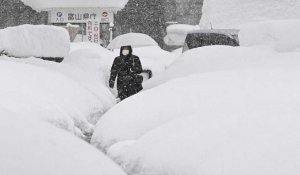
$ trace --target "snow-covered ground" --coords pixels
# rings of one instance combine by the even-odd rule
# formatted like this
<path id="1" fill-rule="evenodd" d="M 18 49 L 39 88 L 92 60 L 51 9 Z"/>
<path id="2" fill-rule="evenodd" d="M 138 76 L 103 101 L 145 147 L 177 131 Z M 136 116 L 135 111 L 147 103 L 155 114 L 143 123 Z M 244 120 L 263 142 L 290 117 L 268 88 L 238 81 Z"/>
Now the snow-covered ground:
<path id="1" fill-rule="evenodd" d="M 185 53 L 166 70 L 143 84 L 147 90 L 120 103 L 105 114 L 98 123 L 91 142 L 97 147 L 104 150 L 130 174 L 191 174 L 195 175 L 206 174 L 221 175 L 225 174 L 242 175 L 252 174 L 263 175 L 270 174 L 275 175 L 288 174 L 295 175 L 300 173 L 299 124 L 300 84 L 297 80 L 300 73 L 300 56 L 298 40 L 286 44 L 287 39 L 295 38 L 299 20 L 280 20 L 248 24 L 241 29 L 241 43 L 248 43 L 247 47 L 211 46 L 193 49 Z M 252 30 L 256 27 L 260 27 L 261 31 Z M 276 36 L 272 39 L 268 39 L 268 36 Z M 293 28 L 287 32 L 289 28 Z"/>
<path id="2" fill-rule="evenodd" d="M 171 80 L 166 83 L 158 82 L 158 86 L 126 100 L 117 105 L 100 119 L 92 139 L 92 143 L 99 148 L 106 150 L 112 158 L 122 165 L 126 171 L 132 174 L 260 174 L 291 174 L 295 175 L 300 172 L 299 149 L 299 127 L 300 121 L 297 116 L 299 115 L 300 83 L 295 81 L 300 73 L 299 68 L 300 64 L 298 52 L 284 53 L 278 53 L 272 50 L 263 50 L 251 48 L 236 48 L 221 46 L 215 46 L 192 50 L 186 53 L 185 60 L 174 65 L 164 75 L 171 75 Z M 199 58 L 199 53 L 206 53 L 204 58 Z"/>
<path id="3" fill-rule="evenodd" d="M 0 31 L 1 36 L 4 36 L 4 40 L 1 40 L 0 47 L 4 49 L 10 55 L 24 58 L 17 58 L 4 56 L 0 56 L 0 75 L 1 79 L 0 94 L 0 106 L 17 114 L 26 116 L 32 118 L 37 118 L 49 122 L 74 134 L 84 138 L 92 133 L 94 126 L 102 115 L 116 103 L 115 97 L 111 92 L 106 85 L 107 74 L 114 58 L 114 54 L 106 49 L 98 45 L 89 43 L 79 43 L 70 45 L 69 36 L 65 29 L 51 26 L 35 26 L 26 25 L 22 26 L 9 28 Z M 58 63 L 46 61 L 31 56 L 45 56 L 52 57 L 57 56 L 65 56 L 63 63 Z M 21 37 L 18 41 L 9 39 L 17 36 Z M 28 32 L 32 30 L 36 32 Z"/>
<path id="4" fill-rule="evenodd" d="M 41 60 L 34 58 L 20 59 L 4 56 L 0 56 L 0 111 L 1 115 L 0 122 L 1 148 L 0 169 L 6 174 L 73 174 L 125 174 L 101 153 L 92 148 L 71 134 L 85 138 L 94 133 L 91 140 L 93 145 L 106 153 L 129 174 L 156 175 L 174 174 L 187 175 L 211 174 L 216 175 L 280 175 L 284 174 L 295 175 L 300 174 L 300 118 L 300 84 L 297 80 L 300 74 L 300 47 L 298 38 L 299 24 L 298 2 L 294 0 L 260 2 L 255 0 L 237 4 L 236 0 L 227 1 L 219 6 L 215 4 L 218 11 L 212 10 L 208 14 L 209 4 L 218 0 L 212 0 L 205 4 L 203 22 L 208 22 L 219 28 L 235 28 L 239 26 L 241 47 L 212 46 L 193 49 L 184 53 L 177 59 L 175 54 L 166 52 L 155 46 L 134 49 L 134 54 L 140 57 L 144 68 L 151 68 L 155 76 L 143 84 L 146 90 L 117 104 L 113 93 L 107 86 L 109 70 L 113 60 L 119 53 L 110 51 L 95 44 L 87 43 L 70 44 L 70 51 L 61 64 Z M 278 18 L 272 17 L 276 10 L 281 12 L 284 8 L 290 10 Z M 32 57 L 35 48 L 28 47 Z M 225 17 L 232 18 L 233 14 L 236 19 L 227 21 Z M 218 17 L 220 11 L 227 14 Z M 65 132 L 59 128 L 69 131 Z"/>
<path id="5" fill-rule="evenodd" d="M 47 174 L 51 175 L 58 174 L 125 174 L 121 169 L 99 151 L 93 148 L 75 136 L 88 140 L 93 132 L 94 126 L 102 115 L 116 103 L 115 97 L 106 85 L 107 72 L 115 56 L 114 53 L 98 45 L 89 43 L 81 43 L 71 44 L 63 41 L 69 37 L 67 32 L 59 28 L 48 26 L 32 26 L 26 25 L 18 27 L 5 29 L 0 31 L 8 39 L 20 35 L 20 42 L 7 40 L 2 40 L 0 46 L 10 54 L 22 58 L 17 58 L 5 56 L 0 56 L 0 108 L 1 120 L 0 124 L 1 146 L 0 170 L 4 174 Z M 58 53 L 50 50 L 65 44 L 66 52 L 63 63 L 51 62 L 32 57 L 37 53 L 48 53 L 52 55 Z M 62 38 L 57 40 L 51 35 L 46 36 L 40 33 L 50 34 L 51 32 Z M 30 28 L 39 31 L 37 35 L 28 32 Z M 47 37 L 52 38 L 47 41 Z"/>
<path id="6" fill-rule="evenodd" d="M 125 173 L 111 160 L 102 153 L 81 140 L 55 127 L 41 121 L 31 119 L 30 116 L 19 115 L 0 107 L 0 111 L 1 115 L 0 120 L 0 142 L 1 146 L 0 153 L 0 164 L 1 174 L 6 175 L 36 175 L 40 174 L 47 175 L 65 175 L 69 174 L 76 175 L 84 175 L 82 174 L 97 175 L 101 174 L 110 175 L 125 175 Z"/>
<path id="7" fill-rule="evenodd" d="M 63 29 L 51 26 L 36 26 L 24 25 L 18 27 L 8 28 L 0 31 L 1 36 L 5 36 L 4 40 L 1 40 L 0 47 L 4 49 L 10 55 L 21 57 L 31 57 L 29 58 L 17 58 L 4 56 L 0 56 L 1 97 L 0 102 L 1 106 L 18 114 L 44 120 L 79 136 L 84 138 L 92 134 L 94 126 L 102 115 L 116 103 L 115 97 L 116 91 L 110 90 L 107 85 L 111 66 L 114 58 L 120 54 L 112 52 L 96 44 L 90 43 L 74 43 L 70 44 L 67 32 Z M 174 61 L 176 56 L 168 52 L 164 51 L 157 46 L 134 49 L 134 53 L 141 57 L 144 68 L 152 70 L 154 74 L 164 71 L 169 64 Z M 53 62 L 46 61 L 32 57 L 37 55 L 51 57 L 60 55 L 64 57 L 64 61 L 60 64 Z M 19 43 L 15 40 L 9 40 L 17 35 L 21 38 Z M 30 30 L 36 31 L 33 35 Z M 63 49 L 59 48 L 63 45 Z"/>
<path id="8" fill-rule="evenodd" d="M 21 60 L 2 56 L 0 61 L 1 73 L 1 97 L 0 102 L 1 106 L 18 114 L 39 118 L 47 121 L 59 127 L 67 130 L 81 137 L 85 134 L 89 134 L 93 132 L 93 126 L 105 111 L 115 104 L 115 99 L 104 83 L 104 74 L 96 69 L 92 69 L 86 71 L 78 67 L 67 64 L 52 63 L 34 58 Z"/>

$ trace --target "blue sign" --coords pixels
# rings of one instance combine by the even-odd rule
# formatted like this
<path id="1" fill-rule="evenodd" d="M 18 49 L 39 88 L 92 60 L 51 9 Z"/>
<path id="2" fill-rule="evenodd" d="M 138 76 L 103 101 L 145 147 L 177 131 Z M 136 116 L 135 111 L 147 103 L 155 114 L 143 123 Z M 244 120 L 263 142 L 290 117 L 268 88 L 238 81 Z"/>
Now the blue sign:
<path id="1" fill-rule="evenodd" d="M 63 13 L 61 12 L 57 12 L 57 16 L 60 17 L 64 16 L 63 15 Z"/>

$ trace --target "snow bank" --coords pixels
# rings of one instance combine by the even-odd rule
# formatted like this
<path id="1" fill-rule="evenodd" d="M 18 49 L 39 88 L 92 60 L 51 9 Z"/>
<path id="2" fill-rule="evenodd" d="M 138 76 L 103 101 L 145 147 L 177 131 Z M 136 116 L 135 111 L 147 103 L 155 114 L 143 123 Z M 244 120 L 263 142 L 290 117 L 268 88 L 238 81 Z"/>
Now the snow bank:
<path id="1" fill-rule="evenodd" d="M 98 123 L 92 139 L 92 144 L 99 148 L 104 150 L 130 174 L 192 174 L 196 175 L 205 174 L 256 174 L 260 175 L 271 174 L 277 175 L 286 174 L 299 175 L 299 158 L 300 154 L 299 145 L 299 111 L 300 83 L 296 81 L 299 71 L 300 64 L 298 52 L 284 53 L 277 53 L 271 50 L 264 50 L 249 48 L 236 48 L 221 46 L 214 46 L 191 50 L 183 55 L 184 59 L 176 62 L 168 70 L 157 77 L 167 75 L 164 79 L 166 83 L 143 92 L 120 103 L 103 116 Z"/>
<path id="2" fill-rule="evenodd" d="M 69 55 L 65 58 L 64 63 L 72 65 L 78 67 L 86 72 L 89 72 L 95 75 L 90 76 L 94 76 L 101 77 L 100 74 L 105 74 L 106 77 L 110 73 L 110 69 L 114 60 L 114 58 L 119 54 L 113 53 L 113 52 L 106 49 L 97 44 L 93 43 L 86 42 L 80 43 L 72 43 L 71 47 L 71 51 Z M 106 83 L 106 79 L 101 78 L 103 79 L 100 81 L 104 84 Z"/>
<path id="3" fill-rule="evenodd" d="M 78 136 L 86 138 L 84 135 L 92 134 L 94 126 L 102 115 L 116 103 L 115 97 L 106 85 L 107 79 L 107 72 L 111 65 L 112 61 L 112 57 L 103 57 L 113 53 L 99 46 L 87 43 L 80 43 L 72 45 L 71 52 L 61 64 L 56 63 L 33 58 L 23 59 L 8 58 L 4 56 L 0 57 L 0 64 L 1 80 L 0 84 L 1 94 L 0 104 L 10 110 L 18 114 L 35 117 L 51 123 L 58 127 L 62 128 Z M 88 46 L 89 50 L 85 50 Z"/>
<path id="4" fill-rule="evenodd" d="M 298 147 L 299 143 L 299 130 L 298 126 L 300 122 L 298 117 L 299 113 L 295 106 L 288 109 L 278 110 L 282 113 L 292 109 L 287 117 L 285 114 L 279 115 L 274 112 L 259 114 L 252 111 L 250 115 L 240 114 L 225 114 L 218 116 L 214 116 L 200 113 L 195 116 L 188 116 L 170 122 L 156 129 L 151 131 L 139 139 L 137 143 L 119 150 L 114 150 L 115 158 L 125 169 L 128 173 L 135 174 L 190 174 L 194 175 L 209 174 L 221 175 L 226 174 L 240 175 L 241 174 L 255 174 L 259 175 L 272 174 L 276 175 L 287 174 L 294 175 L 299 174 L 299 158 L 300 152 Z"/>
<path id="5" fill-rule="evenodd" d="M 280 21 L 279 20 L 275 21 L 270 21 L 255 23 L 246 24 L 241 26 L 239 36 L 240 41 L 240 45 L 245 46 L 258 46 L 269 47 L 273 48 L 277 51 L 292 51 L 298 49 L 300 50 L 300 38 L 297 37 L 300 30 L 300 20 L 284 20 Z"/>
<path id="6" fill-rule="evenodd" d="M 260 62 L 266 61 L 266 59 L 274 57 L 274 52 L 268 51 L 262 51 L 261 49 L 253 48 L 241 47 L 219 46 L 208 46 L 206 47 L 202 47 L 190 50 L 184 53 L 164 72 L 144 83 L 144 88 L 149 89 L 159 85 L 172 79 L 182 77 L 193 74 L 198 73 L 203 73 L 222 70 L 228 70 L 247 67 L 256 65 Z"/>
<path id="7" fill-rule="evenodd" d="M 182 55 L 183 48 L 179 48 L 177 49 L 172 51 L 172 53 L 177 55 L 180 56 Z"/>
<path id="8" fill-rule="evenodd" d="M 8 174 L 13 175 L 17 174 L 30 175 L 36 174 L 53 175 L 67 175 L 65 174 L 80 175 L 86 174 L 93 175 L 105 174 L 110 175 L 126 175 L 123 171 L 103 154 L 84 142 L 67 133 L 48 124 L 40 121 L 32 120 L 25 116 L 18 115 L 6 110 L 1 107 L 0 110 L 1 115 L 0 120 L 0 135 L 1 139 L 0 160 L 0 164 L 1 174 Z"/>
<path id="9" fill-rule="evenodd" d="M 181 58 L 176 61 L 173 65 L 164 72 L 144 83 L 144 88 L 149 89 L 161 85 L 166 82 L 178 78 L 188 76 L 193 74 L 227 70 L 241 69 L 249 67 L 256 67 L 260 65 L 266 66 L 276 64 L 275 59 L 281 58 L 273 52 L 264 51 L 250 48 L 221 46 L 212 46 L 210 47 L 204 47 L 191 50 L 183 54 Z M 98 124 L 99 125 L 94 136 L 96 141 L 99 142 L 98 136 L 104 137 L 100 139 L 104 147 L 107 147 L 119 141 L 130 140 L 134 140 L 147 132 L 148 130 L 161 124 L 161 120 L 168 120 L 168 118 L 162 118 L 160 114 L 164 114 L 169 117 L 170 110 L 181 111 L 181 103 L 176 107 L 170 107 L 170 101 L 163 101 L 159 104 L 151 104 L 158 102 L 155 100 L 142 100 L 142 95 L 138 95 L 133 97 L 114 107 L 114 109 L 109 111 Z M 166 92 L 166 93 L 171 95 L 165 99 L 174 99 L 173 95 L 179 98 L 183 98 L 185 94 L 171 94 Z M 282 57 L 286 57 L 297 58 L 298 54 L 282 54 Z M 152 96 L 152 94 L 145 90 L 142 94 L 145 96 Z M 161 109 L 159 113 L 153 113 L 155 109 Z M 144 114 L 147 114 L 152 117 L 147 118 L 143 118 Z M 136 104 L 137 98 L 144 102 Z M 142 109 L 131 111 L 131 108 Z M 118 118 L 121 110 L 122 117 Z M 155 91 L 161 94 L 165 92 L 162 92 Z M 172 88 L 167 91 L 171 91 L 174 88 Z M 119 123 L 125 123 L 120 126 Z M 128 121 L 133 121 L 132 123 Z"/>
<path id="10" fill-rule="evenodd" d="M 16 57 L 62 57 L 66 56 L 69 52 L 70 46 L 70 40 L 68 32 L 64 29 L 60 27 L 49 26 L 43 25 L 21 25 L 23 26 L 11 27 L 0 30 L 0 51 L 6 50 L 5 51 L 8 55 Z"/>
<path id="11" fill-rule="evenodd" d="M 81 76 L 82 78 L 82 82 L 90 82 L 84 84 L 90 84 L 92 83 L 91 87 L 95 93 L 99 94 L 98 96 L 102 99 L 107 99 L 109 103 L 103 103 L 107 104 L 103 111 L 104 112 L 111 107 L 116 103 L 115 98 L 111 99 L 111 95 L 107 95 L 107 93 L 103 93 L 108 91 L 108 83 L 110 75 L 110 71 L 114 58 L 118 55 L 108 50 L 95 43 L 85 42 L 87 43 L 72 43 L 71 48 L 71 53 L 65 58 L 64 63 L 74 66 L 83 71 L 85 76 Z M 110 92 L 116 96 L 116 90 Z M 101 89 L 98 87 L 102 87 L 106 90 Z M 97 86 L 94 85 L 97 84 Z"/>
<path id="12" fill-rule="evenodd" d="M 205 0 L 202 11 L 203 13 L 200 23 L 200 27 L 203 29 L 210 29 L 212 25 L 216 29 L 221 28 L 221 29 L 225 28 L 230 29 L 235 28 L 239 28 L 240 25 L 254 22 L 258 22 L 272 20 L 300 19 L 300 1 L 294 0 L 268 0 L 264 1 L 258 0 L 242 0 L 244 1 L 236 0 L 225 0 L 227 1 L 219 0 Z"/>
<path id="13" fill-rule="evenodd" d="M 87 121 L 87 117 L 98 112 L 98 99 L 93 94 L 89 92 L 83 87 L 73 80 L 62 74 L 39 67 L 31 65 L 9 61 L 2 60 L 0 61 L 1 73 L 1 85 L 0 89 L 1 94 L 0 105 L 18 114 L 40 118 L 54 124 L 59 127 L 67 130 L 79 136 L 83 136 L 84 133 L 92 133 L 93 125 Z"/>

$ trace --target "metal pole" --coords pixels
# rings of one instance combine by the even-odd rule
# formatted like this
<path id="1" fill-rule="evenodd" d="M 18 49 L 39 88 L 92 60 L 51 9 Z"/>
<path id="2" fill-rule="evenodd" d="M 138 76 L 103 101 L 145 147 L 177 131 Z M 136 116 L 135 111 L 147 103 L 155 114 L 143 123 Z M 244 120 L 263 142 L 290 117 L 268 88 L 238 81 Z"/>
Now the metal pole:
<path id="1" fill-rule="evenodd" d="M 83 31 L 84 27 L 83 28 L 84 24 L 82 22 L 81 24 L 81 29 L 82 41 L 83 43 L 84 39 L 83 35 L 84 29 Z"/>

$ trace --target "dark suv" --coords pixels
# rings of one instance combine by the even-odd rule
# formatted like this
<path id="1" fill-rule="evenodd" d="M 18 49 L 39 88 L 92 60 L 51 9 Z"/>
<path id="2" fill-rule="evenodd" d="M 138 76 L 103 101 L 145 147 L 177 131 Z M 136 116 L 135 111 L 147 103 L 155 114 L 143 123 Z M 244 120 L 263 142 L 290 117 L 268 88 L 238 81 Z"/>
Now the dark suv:
<path id="1" fill-rule="evenodd" d="M 238 32 L 240 32 L 238 30 L 228 29 L 223 29 L 225 30 L 219 29 L 217 30 L 215 29 L 211 30 L 205 30 L 193 31 L 192 33 L 188 33 L 186 37 L 183 49 L 183 53 L 184 52 L 188 50 L 200 47 L 212 45 L 222 45 L 235 46 L 239 46 Z"/>

